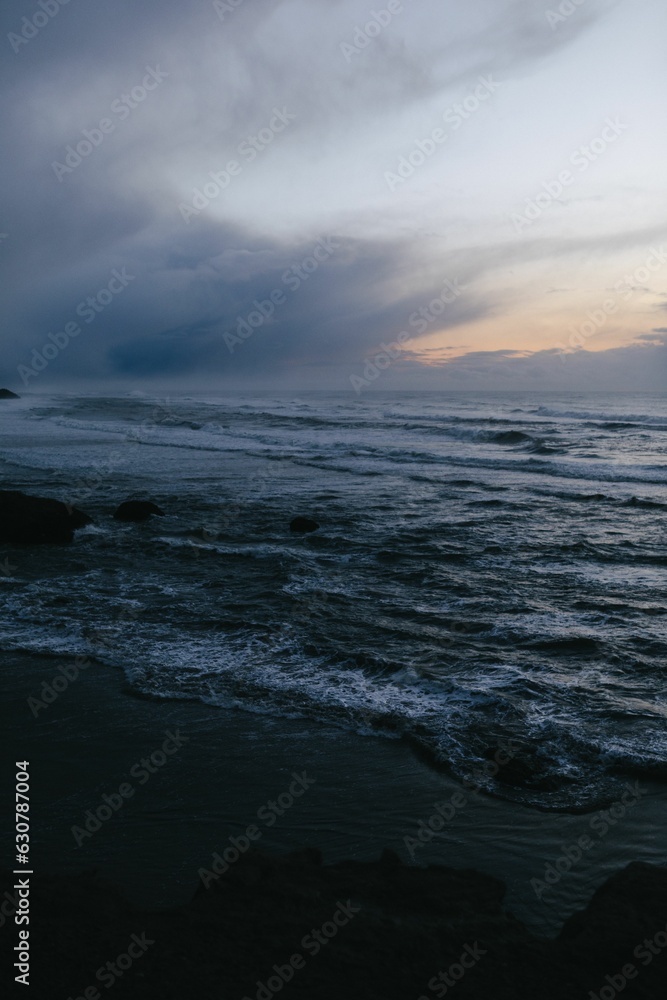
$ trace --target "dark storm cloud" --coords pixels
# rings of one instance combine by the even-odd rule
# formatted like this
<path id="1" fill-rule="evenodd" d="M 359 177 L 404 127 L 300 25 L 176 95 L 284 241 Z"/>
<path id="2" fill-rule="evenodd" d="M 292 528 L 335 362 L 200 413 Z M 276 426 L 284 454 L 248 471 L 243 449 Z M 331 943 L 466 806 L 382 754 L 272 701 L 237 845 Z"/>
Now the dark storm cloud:
<path id="1" fill-rule="evenodd" d="M 408 318 L 437 295 L 446 279 L 460 281 L 464 291 L 426 332 L 446 330 L 502 311 L 502 297 L 475 291 L 475 284 L 500 266 L 568 254 L 585 256 L 601 248 L 603 240 L 536 241 L 501 247 L 459 251 L 443 255 L 439 275 L 425 265 L 429 247 L 416 251 L 411 241 L 364 241 L 337 234 L 296 243 L 268 239 L 252 231 L 202 218 L 192 230 L 158 223 L 139 232 L 121 233 L 113 248 L 106 247 L 100 262 L 92 229 L 88 245 L 89 263 L 81 256 L 70 270 L 39 282 L 13 322 L 35 332 L 31 340 L 14 340 L 5 355 L 12 366 L 27 363 L 31 350 L 76 316 L 81 303 L 106 285 L 113 268 L 125 267 L 132 279 L 122 294 L 100 313 L 48 372 L 51 380 L 74 372 L 95 373 L 104 378 L 217 372 L 226 375 L 280 371 L 297 363 L 356 364 L 378 343 L 393 341 L 404 328 L 415 334 Z M 245 340 L 251 316 L 278 291 L 281 301 Z M 642 246 L 658 231 L 622 235 L 623 245 Z M 468 362 L 478 364 L 483 355 L 469 355 Z M 397 276 L 403 276 L 404 290 L 397 286 Z"/>
<path id="2" fill-rule="evenodd" d="M 150 321 L 152 294 L 147 296 L 144 319 L 135 330 L 126 329 L 124 337 L 109 351 L 109 358 L 120 374 L 130 374 L 135 365 L 145 373 L 168 374 L 174 370 L 193 371 L 212 363 L 221 374 L 279 371 L 296 363 L 352 364 L 383 339 L 394 339 L 408 324 L 410 315 L 438 294 L 443 281 L 399 294 L 391 286 L 396 274 L 405 268 L 408 248 L 400 244 L 362 242 L 329 235 L 297 245 L 266 244 L 249 251 L 250 239 L 230 236 L 226 250 L 205 260 L 192 258 L 192 246 L 169 258 L 162 273 L 166 289 L 176 281 L 181 290 L 179 303 L 182 324 L 142 335 Z M 465 292 L 449 308 L 440 329 L 486 316 L 490 305 Z"/>

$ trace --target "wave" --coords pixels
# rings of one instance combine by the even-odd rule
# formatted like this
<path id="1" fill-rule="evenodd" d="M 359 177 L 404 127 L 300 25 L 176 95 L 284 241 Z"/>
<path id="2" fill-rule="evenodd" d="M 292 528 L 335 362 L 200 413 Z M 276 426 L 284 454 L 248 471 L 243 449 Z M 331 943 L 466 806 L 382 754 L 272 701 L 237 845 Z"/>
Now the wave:
<path id="1" fill-rule="evenodd" d="M 600 411 L 561 409 L 541 405 L 529 412 L 535 415 L 563 420 L 602 422 L 602 426 L 618 429 L 630 426 L 644 426 L 659 430 L 667 430 L 664 416 L 654 414 L 640 413 L 625 414 Z"/>
<path id="2" fill-rule="evenodd" d="M 189 641 L 135 635 L 126 649 L 100 649 L 79 641 L 38 638 L 2 644 L 10 652 L 61 658 L 88 653 L 94 660 L 122 668 L 132 689 L 143 696 L 161 699 L 198 700 L 210 705 L 288 718 L 307 718 L 370 735 L 406 741 L 435 767 L 440 768 L 497 796 L 548 810 L 588 811 L 614 799 L 620 774 L 667 772 L 667 743 L 654 715 L 645 717 L 655 722 L 645 753 L 636 745 L 604 749 L 566 724 L 520 707 L 499 692 L 422 678 L 408 665 L 375 658 L 359 658 L 353 663 L 332 663 L 331 657 L 306 651 L 294 631 L 284 627 L 271 632 L 245 632 Z M 487 767 L 497 750 L 510 748 L 510 760 L 501 769 Z"/>
<path id="3" fill-rule="evenodd" d="M 375 457 L 386 462 L 387 468 L 362 468 L 357 464 L 342 465 L 339 456 L 335 461 L 322 455 L 319 460 L 309 457 L 294 457 L 294 463 L 323 469 L 356 474 L 394 474 L 393 465 L 413 465 L 420 464 L 431 467 L 440 467 L 444 470 L 448 467 L 510 472 L 532 476 L 581 480 L 588 482 L 602 481 L 608 483 L 638 483 L 664 485 L 667 480 L 667 465 L 638 466 L 635 470 L 619 471 L 619 467 L 611 463 L 598 465 L 579 463 L 575 460 L 570 463 L 556 463 L 533 458 L 497 459 L 480 456 L 437 455 L 430 453 L 394 449 L 382 452 Z M 437 478 L 427 477 L 430 482 L 439 482 Z"/>
<path id="4" fill-rule="evenodd" d="M 667 557 L 659 521 L 667 505 L 662 403 L 609 401 L 500 397 L 488 403 L 449 396 L 351 399 L 344 394 L 307 402 L 290 397 L 239 401 L 186 396 L 169 402 L 149 399 L 43 399 L 22 411 L 8 410 L 3 473 L 16 487 L 55 496 L 118 451 L 124 458 L 101 482 L 92 511 L 98 522 L 64 549 L 23 553 L 12 578 L 1 573 L 0 645 L 21 655 L 90 656 L 123 670 L 133 692 L 151 698 L 193 698 L 226 708 L 306 718 L 387 738 L 402 739 L 433 764 L 462 778 L 476 774 L 488 792 L 541 808 L 586 809 L 606 798 L 621 772 L 661 773 L 667 759 L 663 701 L 666 618 L 658 594 Z M 170 517 L 141 526 L 120 526 L 110 519 L 116 497 L 132 490 L 155 499 Z M 323 525 L 318 533 L 299 539 L 288 532 L 290 518 L 303 509 Z M 483 771 L 500 743 L 516 746 L 510 763 L 495 775 Z M 126 605 L 140 613 L 140 624 L 113 625 Z"/>

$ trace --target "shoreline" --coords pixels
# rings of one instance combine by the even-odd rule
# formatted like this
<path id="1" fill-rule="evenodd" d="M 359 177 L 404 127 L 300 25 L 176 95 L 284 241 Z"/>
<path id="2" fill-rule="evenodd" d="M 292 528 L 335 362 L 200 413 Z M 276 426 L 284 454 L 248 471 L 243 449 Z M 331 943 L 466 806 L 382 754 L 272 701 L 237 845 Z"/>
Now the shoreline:
<path id="1" fill-rule="evenodd" d="M 645 794 L 601 835 L 593 814 L 545 813 L 481 794 L 473 795 L 452 778 L 429 767 L 402 742 L 361 735 L 301 719 L 288 719 L 208 706 L 200 702 L 146 699 L 129 693 L 120 669 L 95 663 L 34 719 L 26 700 L 57 673 L 57 658 L 4 653 L 1 680 L 5 732 L 21 758 L 32 759 L 34 844 L 40 870 L 66 875 L 97 868 L 137 905 L 161 908 L 187 903 L 199 870 L 254 826 L 261 834 L 252 846 L 275 854 L 316 847 L 327 862 L 372 861 L 389 848 L 410 869 L 434 864 L 480 871 L 507 884 L 506 907 L 537 934 L 552 934 L 612 874 L 633 860 L 665 864 L 667 852 L 658 841 L 667 798 L 667 788 L 640 782 Z M 416 839 L 428 826 L 432 817 L 443 818 L 442 829 L 423 845 Z M 312 783 L 302 795 L 291 795 L 296 777 L 305 773 Z M 560 861 L 553 884 L 544 881 L 546 866 Z M 544 885 L 540 899 L 531 879 Z M 165 741 L 180 733 L 180 746 Z M 576 848 L 585 835 L 592 846 Z"/>

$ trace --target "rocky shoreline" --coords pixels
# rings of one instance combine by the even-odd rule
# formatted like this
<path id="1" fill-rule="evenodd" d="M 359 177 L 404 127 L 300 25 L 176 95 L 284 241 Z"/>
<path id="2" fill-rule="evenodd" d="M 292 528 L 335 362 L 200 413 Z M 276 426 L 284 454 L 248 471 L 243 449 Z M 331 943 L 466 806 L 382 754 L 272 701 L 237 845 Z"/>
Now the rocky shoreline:
<path id="1" fill-rule="evenodd" d="M 620 993 L 625 1000 L 662 1000 L 667 984 L 667 868 L 636 862 L 615 874 L 594 895 L 586 908 L 566 921 L 556 939 L 539 938 L 503 908 L 504 883 L 474 870 L 407 867 L 389 850 L 376 863 L 344 862 L 325 867 L 317 850 L 309 850 L 278 857 L 250 849 L 233 858 L 211 860 L 199 871 L 200 883 L 189 905 L 167 911 L 149 912 L 133 906 L 94 873 L 58 877 L 34 876 L 31 887 L 31 997 L 96 1000 L 113 986 L 114 996 L 165 1000 L 195 997 L 205 1000 L 268 1000 L 275 996 L 325 1000 L 344 997 L 384 1000 L 426 1000 L 447 996 L 500 1000 L 611 1000 Z M 10 917 L 14 876 L 3 876 L 3 947 L 7 953 L 16 942 Z"/>

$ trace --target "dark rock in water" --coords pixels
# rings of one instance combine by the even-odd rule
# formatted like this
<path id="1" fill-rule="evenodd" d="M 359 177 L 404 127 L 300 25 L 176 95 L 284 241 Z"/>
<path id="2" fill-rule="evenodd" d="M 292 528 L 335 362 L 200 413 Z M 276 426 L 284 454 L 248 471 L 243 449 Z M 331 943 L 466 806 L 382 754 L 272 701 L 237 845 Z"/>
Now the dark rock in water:
<path id="1" fill-rule="evenodd" d="M 548 773 L 546 766 L 547 762 L 537 757 L 531 757 L 526 754 L 522 756 L 517 755 L 499 770 L 497 779 L 501 784 L 516 788 L 526 788 L 548 792 L 558 790 L 559 786 L 558 776 Z"/>
<path id="2" fill-rule="evenodd" d="M 18 395 L 3 387 L 0 391 L 0 399 L 16 399 L 20 398 Z"/>
<path id="3" fill-rule="evenodd" d="M 142 522 L 148 520 L 152 515 L 165 516 L 165 512 L 152 502 L 144 501 L 133 501 L 125 501 L 118 507 L 113 516 L 117 520 L 129 522 Z"/>
<path id="4" fill-rule="evenodd" d="M 126 952 L 131 935 L 142 934 L 148 946 L 120 987 L 123 998 L 212 997 L 254 997 L 314 1000 L 398 1000 L 443 994 L 441 975 L 451 975 L 456 1000 L 580 1000 L 592 996 L 612 997 L 608 980 L 631 962 L 635 971 L 620 990 L 623 1000 L 658 1000 L 666 995 L 664 935 L 667 918 L 667 868 L 636 862 L 612 877 L 597 891 L 586 909 L 567 920 L 558 940 L 538 936 L 504 909 L 505 884 L 487 874 L 432 865 L 428 868 L 410 867 L 389 850 L 379 862 L 344 861 L 324 866 L 319 852 L 304 850 L 280 857 L 249 849 L 223 871 L 209 861 L 201 869 L 198 889 L 191 902 L 166 912 L 131 905 L 95 875 L 59 876 L 35 875 L 31 881 L 31 899 L 37 913 L 57 913 L 58 920 L 35 921 L 34 942 L 31 924 L 31 985 L 35 998 L 82 995 L 86 976 L 106 959 Z M 9 872 L 0 873 L 0 893 L 12 893 L 17 879 Z M 439 992 L 428 985 L 435 979 Z"/>
<path id="5" fill-rule="evenodd" d="M 295 517 L 290 524 L 290 531 L 297 533 L 306 533 L 313 532 L 319 529 L 320 525 L 312 519 L 307 517 Z"/>
<path id="6" fill-rule="evenodd" d="M 0 491 L 0 543 L 9 544 L 30 544 L 65 543 L 73 541 L 73 531 L 93 522 L 89 516 L 77 509 L 56 500 L 31 496 L 18 491 Z"/>

